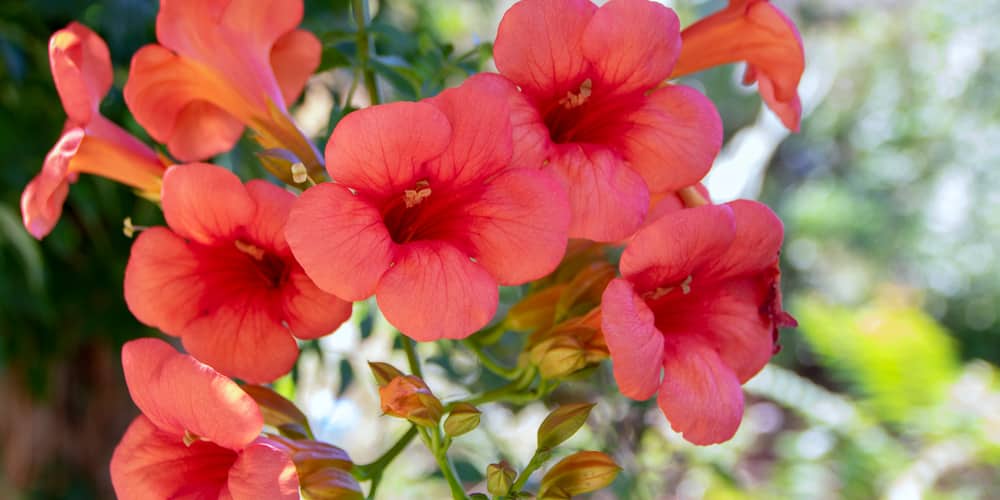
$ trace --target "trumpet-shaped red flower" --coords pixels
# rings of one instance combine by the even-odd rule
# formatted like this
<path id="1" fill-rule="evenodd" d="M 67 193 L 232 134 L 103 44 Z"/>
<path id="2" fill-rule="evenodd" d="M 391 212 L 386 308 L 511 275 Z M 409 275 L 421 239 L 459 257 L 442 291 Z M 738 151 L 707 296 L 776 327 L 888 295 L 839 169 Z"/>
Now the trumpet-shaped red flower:
<path id="1" fill-rule="evenodd" d="M 568 187 L 572 209 L 570 236 L 602 241 L 620 240 L 638 229 L 648 209 L 650 194 L 671 191 L 693 184 L 705 175 L 722 144 L 721 120 L 710 101 L 692 88 L 662 84 L 670 75 L 680 50 L 679 22 L 673 10 L 649 0 L 611 0 L 598 9 L 590 0 L 522 0 L 507 12 L 499 25 L 494 54 L 499 71 L 519 86 L 527 102 L 516 107 L 519 142 L 536 145 L 537 158 L 549 165 Z"/>
<path id="2" fill-rule="evenodd" d="M 286 232 L 291 249 L 306 271 L 322 289 L 350 300 L 361 300 L 374 294 L 385 317 L 404 333 L 419 341 L 465 337 L 484 325 L 493 317 L 498 301 L 497 284 L 519 284 L 543 276 L 556 267 L 565 249 L 569 216 L 565 190 L 553 176 L 536 168 L 521 168 L 511 163 L 514 152 L 509 102 L 517 93 L 511 84 L 496 75 L 479 75 L 424 102 L 386 104 L 354 112 L 338 124 L 326 148 L 327 169 L 334 181 L 307 190 L 294 205 Z"/>
<path id="3" fill-rule="evenodd" d="M 132 423 L 116 448 L 110 464 L 111 479 L 118 498 L 122 500 L 161 498 L 234 499 L 299 499 L 297 474 L 294 464 L 282 445 L 260 436 L 263 420 L 259 407 L 237 384 L 187 355 L 180 354 L 162 340 L 146 338 L 128 342 L 122 348 L 122 363 L 127 384 L 133 400 L 142 412 Z"/>
<path id="4" fill-rule="evenodd" d="M 321 45 L 316 37 L 307 31 L 296 29 L 303 16 L 302 0 L 162 0 L 156 23 L 157 37 L 160 43 L 144 46 L 134 55 L 124 96 L 139 123 L 157 140 L 166 144 L 171 154 L 184 161 L 197 161 L 231 149 L 247 124 L 254 129 L 264 146 L 290 149 L 305 165 L 318 164 L 318 154 L 287 117 L 286 104 L 295 100 L 320 61 Z"/>
<path id="5" fill-rule="evenodd" d="M 46 158 L 41 171 L 26 187 L 21 198 L 21 208 L 24 225 L 34 237 L 41 239 L 51 231 L 60 217 L 70 184 L 76 181 L 79 173 L 99 175 L 136 188 L 150 197 L 158 197 L 160 182 L 165 166 L 154 151 L 99 113 L 100 102 L 112 85 L 111 65 L 108 48 L 104 41 L 87 27 L 74 22 L 52 35 L 49 44 L 49 58 L 53 78 L 68 118 L 62 135 Z"/>
<path id="6" fill-rule="evenodd" d="M 737 201 L 724 205 L 708 205 L 675 212 L 638 231 L 619 261 L 623 277 L 611 282 L 602 296 L 602 326 L 613 363 L 615 377 L 624 396 L 643 401 L 658 392 L 658 404 L 674 428 L 690 442 L 702 445 L 722 442 L 732 437 L 742 420 L 743 404 L 741 385 L 762 369 L 775 351 L 778 327 L 795 325 L 794 319 L 782 310 L 779 283 L 778 257 L 783 235 L 781 221 L 765 205 L 747 201 Z"/>
<path id="7" fill-rule="evenodd" d="M 168 228 L 158 227 L 143 231 L 134 243 L 125 274 L 125 299 L 131 311 L 141 322 L 181 338 L 188 352 L 227 375 L 256 383 L 272 381 L 290 370 L 299 352 L 295 338 L 316 338 L 330 333 L 351 315 L 351 304 L 318 289 L 295 261 L 284 238 L 284 228 L 294 196 L 281 188 L 257 179 L 244 186 L 232 172 L 205 163 L 174 166 L 164 176 L 162 202 Z"/>
<path id="8" fill-rule="evenodd" d="M 797 90 L 805 65 L 804 53 L 801 38 L 793 22 L 767 0 L 730 0 L 727 7 L 691 25 L 682 32 L 682 51 L 673 72 L 674 77 L 680 76 L 723 64 L 746 61 L 747 67 L 743 82 L 749 85 L 756 81 L 762 98 L 788 129 L 799 131 L 802 110 Z"/>

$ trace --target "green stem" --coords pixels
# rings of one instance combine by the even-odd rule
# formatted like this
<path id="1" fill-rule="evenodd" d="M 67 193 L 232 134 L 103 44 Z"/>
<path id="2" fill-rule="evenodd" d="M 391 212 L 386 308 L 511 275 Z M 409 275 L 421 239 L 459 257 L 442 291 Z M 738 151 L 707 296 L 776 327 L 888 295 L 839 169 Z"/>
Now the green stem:
<path id="1" fill-rule="evenodd" d="M 415 350 L 415 343 L 412 339 L 401 334 L 402 343 L 406 354 L 411 373 L 419 378 L 423 378 L 420 362 Z"/>
<path id="2" fill-rule="evenodd" d="M 369 63 L 370 59 L 374 56 L 374 46 L 372 38 L 368 31 L 368 25 L 370 21 L 370 9 L 367 0 L 352 0 L 352 8 L 354 17 L 357 27 L 357 45 L 359 62 L 363 72 L 365 85 L 373 105 L 381 103 L 381 98 L 378 87 L 375 74 Z"/>
<path id="3" fill-rule="evenodd" d="M 551 451 L 546 451 L 536 450 L 528 464 L 520 474 L 511 488 L 511 493 L 517 493 L 524 487 L 532 473 L 544 464 L 551 457 Z"/>
<path id="4" fill-rule="evenodd" d="M 372 490 L 374 490 L 381 475 L 384 470 L 410 443 L 417 434 L 417 430 L 416 426 L 411 426 L 403 436 L 388 450 L 384 454 L 374 461 L 368 464 L 362 465 L 356 465 L 352 471 L 359 480 L 372 479 L 373 481 Z"/>
<path id="5" fill-rule="evenodd" d="M 483 366 L 488 370 L 498 375 L 507 379 L 517 379 L 521 371 L 518 367 L 509 368 L 503 365 L 488 353 L 477 342 L 467 339 L 461 342 L 478 357 Z"/>
<path id="6" fill-rule="evenodd" d="M 468 404 L 477 405 L 492 402 L 502 401 L 516 403 L 526 403 L 537 399 L 535 392 L 523 393 L 522 391 L 532 384 L 536 374 L 536 371 L 532 366 L 527 369 L 522 371 L 517 379 L 508 384 L 465 400 Z"/>
<path id="7" fill-rule="evenodd" d="M 430 450 L 450 487 L 453 499 L 460 500 L 464 500 L 468 498 L 458 478 L 457 472 L 447 454 L 447 447 L 444 439 L 443 441 L 439 428 L 421 428 L 420 431 L 424 442 Z"/>

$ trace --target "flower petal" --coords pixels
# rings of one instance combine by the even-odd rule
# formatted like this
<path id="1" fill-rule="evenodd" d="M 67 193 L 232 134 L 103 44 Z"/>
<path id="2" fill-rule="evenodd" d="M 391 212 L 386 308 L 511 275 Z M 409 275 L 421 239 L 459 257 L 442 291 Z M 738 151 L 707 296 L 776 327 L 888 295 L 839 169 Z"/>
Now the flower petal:
<path id="1" fill-rule="evenodd" d="M 775 90 L 775 85 L 770 77 L 762 74 L 757 76 L 758 90 L 762 99 L 771 111 L 777 116 L 784 126 L 792 132 L 799 132 L 801 123 L 802 109 L 801 101 L 797 93 L 791 98 L 787 100 L 782 100 L 777 97 Z"/>
<path id="2" fill-rule="evenodd" d="M 716 444 L 730 439 L 738 429 L 743 413 L 743 396 L 739 381 L 731 369 L 725 365 L 714 350 L 694 336 L 681 334 L 668 336 L 663 364 L 664 376 L 657 402 L 674 429 L 690 442 L 699 445 Z"/>
<path id="3" fill-rule="evenodd" d="M 776 214 L 764 204 L 748 200 L 738 200 L 725 204 L 732 209 L 736 228 L 735 237 L 731 245 L 721 257 L 711 263 L 704 273 L 718 279 L 746 276 L 759 273 L 775 265 L 778 259 L 783 239 L 783 224 Z"/>
<path id="4" fill-rule="evenodd" d="M 286 229 L 286 237 L 295 257 L 319 288 L 347 300 L 364 300 L 374 293 L 379 280 L 389 268 L 393 258 L 395 246 L 377 208 L 359 196 L 354 195 L 344 186 L 325 182 L 304 192 L 293 206 Z"/>
<path id="5" fill-rule="evenodd" d="M 161 430 L 147 417 L 140 415 L 131 424 L 115 450 L 110 463 L 110 475 L 117 498 L 124 500 L 141 500 L 151 498 L 219 498 L 220 492 L 225 488 L 230 467 L 237 459 L 237 452 L 205 441 L 196 441 L 190 446 L 185 445 L 181 436 L 170 434 Z"/>
<path id="6" fill-rule="evenodd" d="M 495 63 L 500 72 L 515 83 L 533 100 L 540 101 L 563 95 L 568 91 L 579 87 L 588 66 L 581 47 L 584 30 L 598 8 L 589 0 L 522 0 L 511 7 L 505 14 L 499 25 L 494 50 Z"/>
<path id="7" fill-rule="evenodd" d="M 468 220 L 467 230 L 473 247 L 472 255 L 502 285 L 520 284 L 542 277 L 555 269 L 565 252 L 570 215 L 569 205 L 565 187 L 549 172 L 532 169 L 512 169 L 493 179 L 477 202 L 466 209 Z"/>
<path id="8" fill-rule="evenodd" d="M 225 448 L 240 450 L 254 440 L 262 430 L 263 420 L 257 404 L 234 382 L 187 355 L 180 354 L 165 342 L 151 337 L 127 342 L 122 349 L 122 363 L 126 381 L 133 400 L 145 416 L 163 432 L 181 438 L 186 431 Z"/>
<path id="9" fill-rule="evenodd" d="M 651 192 L 657 193 L 676 190 L 696 183 L 707 173 L 721 148 L 723 137 L 721 118 L 713 104 L 698 91 L 684 86 L 670 85 L 649 94 L 639 109 L 624 117 L 624 121 L 630 124 L 617 140 L 625 158 L 646 182 Z"/>
<path id="10" fill-rule="evenodd" d="M 84 130 L 77 128 L 71 128 L 63 133 L 59 140 L 46 156 L 42 169 L 29 183 L 24 189 L 20 201 L 23 223 L 26 229 L 37 239 L 41 239 L 52 231 L 60 218 L 63 206 L 69 190 L 70 176 L 69 166 L 72 159 L 78 152 L 85 137 Z"/>
<path id="11" fill-rule="evenodd" d="M 595 241 L 617 241 L 629 236 L 640 227 L 649 205 L 649 192 L 641 177 L 635 172 L 616 154 L 605 148 L 570 144 L 558 147 L 559 154 L 551 162 L 552 171 L 568 186 L 571 215 L 569 236 L 573 238 L 583 238 Z"/>
<path id="12" fill-rule="evenodd" d="M 294 500 L 299 498 L 299 481 L 295 466 L 289 454 L 265 438 L 259 438 L 242 452 L 229 472 L 228 489 L 234 500 L 281 499 Z"/>
<path id="13" fill-rule="evenodd" d="M 294 195 L 288 191 L 266 181 L 255 179 L 246 183 L 245 188 L 256 207 L 252 222 L 245 227 L 249 237 L 255 244 L 267 247 L 268 251 L 281 255 L 288 255 L 290 251 L 284 233 L 290 211 L 296 199 Z"/>
<path id="14" fill-rule="evenodd" d="M 347 115 L 337 126 L 331 136 L 326 148 L 327 170 L 335 181 L 371 196 L 387 196 L 401 193 L 426 176 L 424 164 L 440 155 L 449 144 L 452 132 L 447 117 L 431 104 L 423 103 L 397 102 L 363 109 Z"/>
<path id="15" fill-rule="evenodd" d="M 256 210 L 255 203 L 238 177 L 226 169 L 208 164 L 173 165 L 164 175 L 162 194 L 163 212 L 168 225 L 178 234 L 203 244 L 210 244 L 220 241 L 235 239 L 241 230 L 251 222 Z"/>
<path id="16" fill-rule="evenodd" d="M 112 82 L 112 71 L 109 50 L 103 39 L 84 25 L 72 21 L 67 27 L 54 33 L 50 39 L 48 48 L 50 67 L 55 85 L 65 110 L 71 121 L 85 126 L 99 111 L 100 102 L 110 89 Z"/>
<path id="17" fill-rule="evenodd" d="M 497 78 L 502 78 L 514 92 L 508 91 L 510 116 L 512 127 L 513 153 L 509 164 L 514 167 L 525 168 L 542 168 L 549 157 L 554 151 L 555 145 L 551 139 L 550 132 L 539 111 L 528 99 L 525 95 L 517 90 L 513 83 L 497 74 Z"/>
<path id="18" fill-rule="evenodd" d="M 763 368 L 774 353 L 774 327 L 769 318 L 761 314 L 761 308 L 766 300 L 765 296 L 769 290 L 766 285 L 750 279 L 730 281 L 714 292 L 703 311 L 706 323 L 705 336 L 709 339 L 726 366 L 732 369 L 741 383 L 746 382 Z"/>
<path id="19" fill-rule="evenodd" d="M 136 52 L 132 59 L 129 76 L 123 91 L 125 100 L 136 119 L 156 141 L 166 144 L 170 153 L 182 161 L 198 161 L 232 149 L 242 133 L 244 121 L 248 121 L 253 108 L 228 81 L 222 79 L 204 67 L 182 58 L 159 45 L 147 45 Z M 238 110 L 248 114 L 238 117 L 231 114 Z"/>
<path id="20" fill-rule="evenodd" d="M 582 45 L 583 55 L 593 66 L 603 88 L 614 89 L 613 93 L 626 94 L 635 91 L 652 89 L 669 77 L 680 50 L 681 42 L 678 18 L 673 10 L 658 3 L 645 0 L 611 0 L 602 6 L 592 17 L 583 34 Z"/>
<path id="21" fill-rule="evenodd" d="M 154 227 L 140 233 L 132 247 L 124 278 L 124 296 L 129 309 L 140 322 L 159 329 L 171 335 L 178 335 L 199 313 L 199 306 L 205 291 L 205 282 L 200 278 L 200 259 L 183 239 L 166 228 Z"/>
<path id="22" fill-rule="evenodd" d="M 199 317 L 186 327 L 181 336 L 185 349 L 199 360 L 213 367 L 223 374 L 253 383 L 269 383 L 290 371 L 298 355 L 298 346 L 288 330 L 282 323 L 276 312 L 270 310 L 269 298 L 260 296 L 266 291 L 247 290 L 242 297 L 231 297 L 217 309 Z"/>
<path id="23" fill-rule="evenodd" d="M 460 185 L 489 178 L 508 166 L 513 152 L 512 133 L 509 102 L 511 98 L 509 92 L 517 92 L 501 78 L 490 75 L 474 75 L 457 87 L 447 89 L 431 99 L 424 101 L 435 106 L 448 119 L 452 130 L 450 142 L 441 155 L 429 162 L 428 169 L 432 176 L 431 185 L 436 181 Z"/>
<path id="24" fill-rule="evenodd" d="M 401 247 L 395 264 L 383 277 L 376 292 L 377 302 L 386 319 L 403 333 L 417 341 L 429 341 L 445 338 L 458 339 L 465 338 L 484 326 L 492 319 L 498 304 L 498 292 L 497 283 L 484 267 L 471 261 L 468 256 L 446 243 L 431 241 L 418 241 Z"/>
<path id="25" fill-rule="evenodd" d="M 316 36 L 305 30 L 295 30 L 287 33 L 276 41 L 270 52 L 270 62 L 286 105 L 290 104 L 296 100 L 301 93 L 306 83 L 321 63 L 322 45 Z"/>
<path id="26" fill-rule="evenodd" d="M 664 351 L 664 336 L 655 326 L 653 313 L 642 299 L 635 292 L 629 282 L 623 279 L 614 279 L 608 286 L 602 295 L 601 316 L 603 333 L 612 361 L 615 378 L 623 395 L 638 400 L 645 400 L 652 396 L 659 387 Z"/>
<path id="27" fill-rule="evenodd" d="M 282 291 L 283 299 L 284 316 L 294 336 L 301 339 L 308 339 L 317 338 L 332 333 L 344 322 L 351 317 L 352 309 L 352 304 L 319 289 L 299 266 L 294 266 L 289 272 L 286 283 Z"/>
<path id="28" fill-rule="evenodd" d="M 662 287 L 678 285 L 688 277 L 694 275 L 692 287 L 701 286 L 700 271 L 723 255 L 733 241 L 736 230 L 731 208 L 724 205 L 708 205 L 680 211 L 668 217 L 662 218 L 637 232 L 622 254 L 620 269 L 623 276 L 633 283 L 638 292 L 643 293 Z"/>

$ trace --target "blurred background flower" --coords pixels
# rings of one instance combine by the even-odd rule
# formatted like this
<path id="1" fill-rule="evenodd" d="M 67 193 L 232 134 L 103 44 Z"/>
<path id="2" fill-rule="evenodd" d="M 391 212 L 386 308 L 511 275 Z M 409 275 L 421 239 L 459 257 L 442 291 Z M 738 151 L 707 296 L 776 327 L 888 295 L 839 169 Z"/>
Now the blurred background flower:
<path id="1" fill-rule="evenodd" d="M 590 374 L 589 382 L 564 384 L 550 401 L 599 401 L 586 428 L 561 447 L 563 455 L 583 447 L 608 451 L 625 470 L 598 498 L 989 498 L 996 495 L 1000 470 L 1000 268 L 1000 106 L 1000 37 L 996 37 L 1000 0 L 932 1 L 774 0 L 799 25 L 808 63 L 800 88 L 804 114 L 801 134 L 789 135 L 752 89 L 740 85 L 743 67 L 727 66 L 683 78 L 716 102 L 726 127 L 726 145 L 706 183 L 717 203 L 744 196 L 768 202 L 785 221 L 784 284 L 787 308 L 800 319 L 800 328 L 782 334 L 783 351 L 748 385 L 746 420 L 732 442 L 707 448 L 692 447 L 671 431 L 653 402 L 635 404 L 616 394 L 607 362 Z M 144 226 L 163 223 L 155 206 L 108 180 L 85 176 L 73 187 L 59 225 L 42 244 L 32 239 L 20 223 L 17 200 L 61 130 L 64 119 L 48 69 L 46 45 L 49 34 L 77 19 L 107 39 L 114 65 L 114 85 L 100 111 L 144 140 L 149 136 L 128 116 L 121 93 L 132 52 L 154 40 L 153 21 L 158 3 L 152 0 L 26 0 L 4 3 L 0 23 L 0 213 L 0 498 L 110 498 L 107 464 L 113 447 L 134 415 L 118 365 L 118 349 L 126 339 L 153 334 L 129 315 L 122 296 L 122 276 L 131 241 L 119 231 L 125 216 Z M 333 336 L 304 344 L 298 368 L 276 387 L 296 399 L 310 417 L 319 437 L 347 449 L 359 464 L 374 459 L 406 431 L 405 422 L 380 415 L 378 393 L 365 362 L 372 359 L 406 366 L 389 325 L 362 302 L 353 320 Z M 461 81 L 469 71 L 491 67 L 488 44 L 509 1 L 384 0 L 372 3 L 380 89 L 389 100 L 423 98 Z M 323 73 L 311 81 L 292 116 L 317 141 L 348 111 L 368 104 L 368 89 L 352 85 L 355 50 L 347 0 L 306 1 L 305 25 L 324 42 Z M 530 436 L 548 412 L 542 401 L 522 406 L 483 404 L 481 426 L 456 440 L 454 452 L 461 478 L 475 491 L 485 491 L 486 466 L 504 459 L 521 469 L 535 450 Z M 455 344 L 421 345 L 428 385 L 444 402 L 482 388 L 476 358 Z M 378 495 L 385 498 L 434 498 L 448 494 L 429 453 L 414 445 L 388 469 Z M 263 175 L 249 140 L 216 160 L 247 177 Z M 669 0 L 685 25 L 725 6 L 722 0 Z M 509 333 L 495 352 L 513 358 L 525 339 Z M 501 291 L 501 311 L 520 299 L 521 289 Z"/>

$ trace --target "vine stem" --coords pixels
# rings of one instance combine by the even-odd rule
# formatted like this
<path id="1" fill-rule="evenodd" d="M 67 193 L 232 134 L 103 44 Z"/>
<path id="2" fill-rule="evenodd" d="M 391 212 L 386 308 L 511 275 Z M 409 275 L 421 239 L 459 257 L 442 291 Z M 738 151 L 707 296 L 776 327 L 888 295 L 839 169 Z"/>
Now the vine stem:
<path id="1" fill-rule="evenodd" d="M 407 431 L 392 447 L 376 460 L 366 465 L 355 466 L 353 472 L 356 477 L 360 480 L 370 479 L 372 482 L 369 494 L 369 498 L 373 498 L 376 490 L 381 480 L 385 468 L 411 443 L 413 439 L 418 433 L 416 426 L 411 426 Z"/>
<path id="2" fill-rule="evenodd" d="M 404 335 L 401 336 L 403 345 L 407 358 L 411 373 L 419 378 L 423 378 L 420 362 L 415 349 L 415 341 Z"/>
<path id="3" fill-rule="evenodd" d="M 466 339 L 460 342 L 474 353 L 482 364 L 484 368 L 504 378 L 511 380 L 518 378 L 521 372 L 517 367 L 509 368 L 504 366 L 485 351 L 483 347 L 473 340 Z"/>
<path id="4" fill-rule="evenodd" d="M 519 492 L 524 487 L 532 473 L 538 469 L 547 461 L 551 454 L 549 451 L 536 450 L 536 451 L 525 468 L 520 474 L 512 486 L 510 491 L 513 493 Z"/>
<path id="5" fill-rule="evenodd" d="M 357 27 L 357 45 L 359 62 L 363 73 L 365 85 L 370 97 L 371 103 L 376 105 L 381 103 L 381 98 L 374 70 L 371 68 L 370 61 L 374 54 L 374 46 L 372 38 L 368 30 L 368 26 L 370 21 L 370 8 L 367 0 L 352 0 L 352 8 L 354 17 Z"/>

